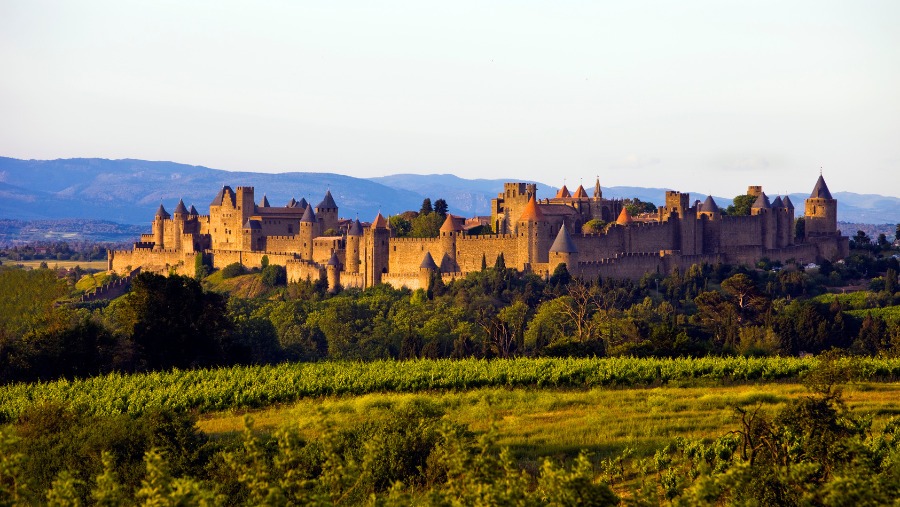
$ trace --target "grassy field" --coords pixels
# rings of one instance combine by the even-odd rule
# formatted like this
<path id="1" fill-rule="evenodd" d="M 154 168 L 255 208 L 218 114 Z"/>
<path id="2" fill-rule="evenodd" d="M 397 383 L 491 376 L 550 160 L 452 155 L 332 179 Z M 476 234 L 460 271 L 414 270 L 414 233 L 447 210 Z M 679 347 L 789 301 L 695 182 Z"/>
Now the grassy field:
<path id="1" fill-rule="evenodd" d="M 393 408 L 415 401 L 433 404 L 443 410 L 446 417 L 480 432 L 496 427 L 500 444 L 510 447 L 516 457 L 527 465 L 537 466 L 543 456 L 575 457 L 582 448 L 599 458 L 617 456 L 628 448 L 636 456 L 649 456 L 678 436 L 689 439 L 717 437 L 737 428 L 735 406 L 774 412 L 790 400 L 808 393 L 799 383 L 761 383 L 718 387 L 664 387 L 619 389 L 597 388 L 587 390 L 520 388 L 484 388 L 450 392 L 404 393 L 380 393 L 357 396 L 332 396 L 304 399 L 294 403 L 250 411 L 229 411 L 206 414 L 199 421 L 200 429 L 214 437 L 227 438 L 243 430 L 245 415 L 252 417 L 256 429 L 268 432 L 287 425 L 299 427 L 307 438 L 319 437 L 327 425 L 343 427 L 369 419 L 383 417 Z M 900 383 L 857 383 L 844 387 L 845 402 L 857 413 L 872 415 L 874 429 L 882 427 L 889 418 L 900 415 Z"/>
<path id="2" fill-rule="evenodd" d="M 64 268 L 69 269 L 78 266 L 82 269 L 87 270 L 100 270 L 105 271 L 107 268 L 107 260 L 91 261 L 48 260 L 37 260 L 19 261 L 3 260 L 4 264 L 16 265 L 20 265 L 27 268 L 37 269 L 42 262 L 46 262 L 48 267 L 52 269 L 59 268 Z"/>

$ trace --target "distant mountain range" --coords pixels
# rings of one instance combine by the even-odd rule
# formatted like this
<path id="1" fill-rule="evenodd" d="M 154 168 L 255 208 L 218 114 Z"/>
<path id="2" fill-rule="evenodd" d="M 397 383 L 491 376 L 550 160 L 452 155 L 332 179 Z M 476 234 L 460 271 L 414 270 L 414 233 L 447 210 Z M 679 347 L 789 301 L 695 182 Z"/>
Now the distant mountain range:
<path id="1" fill-rule="evenodd" d="M 503 190 L 503 183 L 512 179 L 465 179 L 450 175 L 424 175 L 402 174 L 366 179 L 328 173 L 293 172 L 276 174 L 248 172 L 233 172 L 169 162 L 93 159 L 27 160 L 0 157 L 0 218 L 18 220 L 90 219 L 148 226 L 157 207 L 162 203 L 171 212 L 180 197 L 204 214 L 216 193 L 223 185 L 255 187 L 257 202 L 265 195 L 273 206 L 283 205 L 291 199 L 304 197 L 315 205 L 329 188 L 340 208 L 340 216 L 369 220 L 378 212 L 393 214 L 408 210 L 418 210 L 424 197 L 447 199 L 451 213 L 467 216 L 490 214 L 490 200 Z M 839 221 L 861 223 L 900 223 L 900 198 L 835 191 L 831 189 L 839 204 Z M 603 187 L 604 198 L 636 197 L 659 205 L 663 203 L 665 189 L 638 187 Z M 538 196 L 553 196 L 557 188 L 538 182 Z M 800 213 L 808 193 L 789 194 Z M 731 198 L 715 196 L 719 206 L 731 204 Z M 692 199 L 705 200 L 705 194 L 692 194 Z"/>

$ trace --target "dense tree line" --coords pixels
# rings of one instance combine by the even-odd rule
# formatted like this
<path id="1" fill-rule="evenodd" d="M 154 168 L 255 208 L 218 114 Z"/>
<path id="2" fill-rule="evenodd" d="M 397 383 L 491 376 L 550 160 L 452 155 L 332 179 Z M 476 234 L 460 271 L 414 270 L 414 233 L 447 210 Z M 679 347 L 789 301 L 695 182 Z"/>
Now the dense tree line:
<path id="1" fill-rule="evenodd" d="M 761 261 L 757 268 L 699 265 L 664 276 L 649 274 L 639 281 L 604 279 L 585 281 L 573 279 L 563 265 L 548 280 L 506 268 L 502 256 L 479 272 L 446 284 L 436 276 L 427 290 L 412 291 L 383 285 L 364 290 L 348 289 L 329 295 L 323 282 L 284 283 L 284 267 L 269 265 L 253 275 L 269 290 L 266 297 L 244 298 L 211 292 L 194 278 L 142 274 L 135 279 L 130 294 L 109 303 L 55 304 L 67 289 L 51 270 L 5 270 L 0 273 L 0 293 L 11 295 L 0 300 L 0 380 L 7 381 L 86 376 L 109 371 L 137 371 L 231 364 L 291 361 L 537 356 L 694 356 L 711 354 L 794 355 L 840 348 L 859 354 L 900 354 L 900 320 L 897 259 L 856 252 L 840 264 L 825 263 L 809 273 L 800 266 Z M 852 299 L 824 294 L 828 285 L 840 285 L 867 274 L 872 277 L 864 297 Z M 214 275 L 223 278 L 242 276 L 245 272 L 238 264 L 221 270 Z"/>
<path id="2" fill-rule="evenodd" d="M 107 250 L 123 246 L 111 243 L 100 243 L 84 241 L 68 242 L 56 241 L 54 242 L 37 242 L 0 248 L 0 256 L 11 261 L 46 260 L 51 262 L 55 260 L 89 261 L 98 260 L 106 260 Z"/>

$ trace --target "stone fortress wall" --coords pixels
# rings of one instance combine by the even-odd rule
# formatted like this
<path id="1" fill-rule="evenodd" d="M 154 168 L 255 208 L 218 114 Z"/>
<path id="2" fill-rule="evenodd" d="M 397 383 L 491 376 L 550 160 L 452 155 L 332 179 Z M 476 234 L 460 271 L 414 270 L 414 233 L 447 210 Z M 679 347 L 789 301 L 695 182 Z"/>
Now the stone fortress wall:
<path id="1" fill-rule="evenodd" d="M 124 275 L 137 268 L 162 273 L 193 274 L 196 255 L 206 255 L 216 269 L 237 262 L 249 268 L 259 267 L 265 255 L 270 263 L 286 266 L 289 280 L 326 280 L 333 291 L 341 287 L 367 287 L 379 283 L 423 289 L 437 275 L 447 282 L 496 263 L 502 254 L 506 266 L 548 276 L 563 262 L 574 276 L 590 279 L 600 277 L 637 279 L 648 273 L 664 274 L 698 263 L 754 264 L 763 257 L 780 261 L 795 260 L 803 263 L 848 256 L 848 239 L 837 230 L 837 205 L 821 175 L 804 207 L 805 235 L 797 239 L 794 232 L 795 208 L 788 197 L 771 199 L 756 185 L 747 192 L 756 197 L 749 216 L 724 216 L 712 198 L 690 205 L 690 195 L 667 190 L 664 204 L 653 217 L 631 217 L 621 200 L 604 199 L 598 182 L 590 197 L 581 185 L 573 194 L 564 186 L 555 197 L 539 199 L 534 184 L 508 183 L 492 202 L 492 234 L 468 236 L 463 219 L 449 214 L 437 238 L 393 238 L 387 220 L 379 213 L 371 224 L 338 219 L 338 207 L 329 191 L 316 207 L 303 200 L 280 207 L 270 206 L 265 195 L 257 205 L 253 187 L 223 187 L 210 205 L 209 215 L 200 215 L 192 205 L 189 210 L 179 201 L 171 216 L 161 204 L 153 220 L 152 233 L 143 235 L 130 251 L 109 251 L 109 269 Z M 592 219 L 610 223 L 600 233 L 582 234 L 582 226 Z"/>

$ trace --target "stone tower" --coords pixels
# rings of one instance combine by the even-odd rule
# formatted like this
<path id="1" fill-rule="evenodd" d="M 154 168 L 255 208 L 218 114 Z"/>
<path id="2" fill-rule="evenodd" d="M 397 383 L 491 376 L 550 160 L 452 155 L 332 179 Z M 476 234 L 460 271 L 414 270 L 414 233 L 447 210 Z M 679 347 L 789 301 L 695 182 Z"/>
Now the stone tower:
<path id="1" fill-rule="evenodd" d="M 382 274 L 387 272 L 389 264 L 389 248 L 390 230 L 386 219 L 379 212 L 369 228 L 365 232 L 365 259 L 366 287 L 370 287 L 381 283 L 382 279 Z"/>
<path id="2" fill-rule="evenodd" d="M 323 234 L 330 229 L 338 230 L 338 207 L 333 198 L 329 189 L 325 195 L 322 201 L 316 206 L 315 211 L 320 227 L 319 234 Z"/>
<path id="3" fill-rule="evenodd" d="M 188 217 L 188 212 L 181 198 L 173 212 L 173 227 L 174 225 L 173 238 L 174 248 L 179 251 L 181 251 L 183 247 L 182 242 L 182 238 L 185 231 L 185 222 Z"/>
<path id="4" fill-rule="evenodd" d="M 443 253 L 440 268 L 442 272 L 454 272 L 458 271 L 457 256 L 457 238 L 462 234 L 463 228 L 454 220 L 452 215 L 448 214 L 440 229 L 440 242 Z"/>
<path id="5" fill-rule="evenodd" d="M 308 261 L 313 261 L 313 241 L 317 235 L 317 230 L 319 227 L 311 206 L 307 206 L 299 223 L 299 242 L 301 259 Z"/>
<path id="6" fill-rule="evenodd" d="M 578 251 L 565 226 L 560 229 L 554 241 L 549 250 L 549 261 L 551 274 L 560 264 L 565 264 L 569 273 L 574 276 L 577 276 L 578 268 Z"/>
<path id="7" fill-rule="evenodd" d="M 333 294 L 340 290 L 340 276 L 341 266 L 336 252 L 331 254 L 331 256 L 326 265 L 326 277 L 328 289 L 328 292 Z"/>
<path id="8" fill-rule="evenodd" d="M 549 243 L 546 239 L 549 235 L 549 224 L 537 204 L 535 196 L 532 195 L 517 223 L 516 237 L 517 243 L 517 269 L 528 271 L 533 263 L 548 262 L 549 254 Z"/>
<path id="9" fill-rule="evenodd" d="M 153 225 L 154 245 L 153 250 L 163 250 L 165 247 L 164 241 L 165 221 L 169 219 L 170 217 L 169 213 L 165 210 L 163 205 L 161 203 L 155 215 Z"/>
<path id="10" fill-rule="evenodd" d="M 807 238 L 818 236 L 832 236 L 837 234 L 837 202 L 832 196 L 821 174 L 820 175 L 810 196 L 805 202 L 805 234 Z"/>
<path id="11" fill-rule="evenodd" d="M 427 290 L 434 274 L 440 271 L 433 259 L 430 252 L 426 251 L 419 268 L 419 282 L 420 288 Z"/>
<path id="12" fill-rule="evenodd" d="M 777 232 L 777 224 L 774 211 L 767 195 L 762 191 L 751 206 L 751 216 L 761 216 L 762 227 L 761 231 L 763 247 L 768 250 L 775 248 Z"/>
<path id="13" fill-rule="evenodd" d="M 358 273 L 360 265 L 360 242 L 363 235 L 363 230 L 360 222 L 357 218 L 349 227 L 347 235 L 345 261 L 346 265 L 345 268 L 348 273 Z"/>

